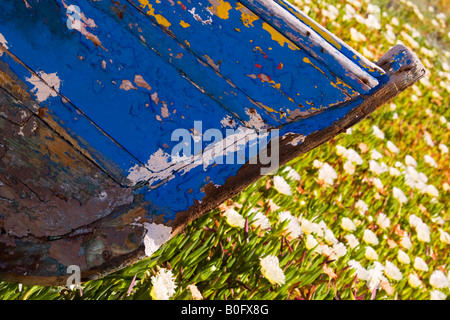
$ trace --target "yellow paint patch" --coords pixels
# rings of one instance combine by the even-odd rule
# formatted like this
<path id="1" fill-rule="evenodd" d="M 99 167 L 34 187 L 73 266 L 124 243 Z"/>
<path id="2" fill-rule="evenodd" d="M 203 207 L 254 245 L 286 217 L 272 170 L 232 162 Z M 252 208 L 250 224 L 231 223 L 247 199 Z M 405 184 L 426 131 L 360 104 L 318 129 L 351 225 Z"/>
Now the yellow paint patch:
<path id="1" fill-rule="evenodd" d="M 253 22 L 259 20 L 259 17 L 252 12 L 239 2 L 238 2 L 236 7 L 235 9 L 240 11 L 241 13 L 241 18 L 240 18 L 244 25 L 247 27 L 253 26 Z"/>
<path id="2" fill-rule="evenodd" d="M 181 20 L 179 24 L 184 28 L 186 28 L 190 27 L 190 24 L 185 22 L 186 21 Z"/>
<path id="3" fill-rule="evenodd" d="M 171 23 L 163 16 L 160 14 L 155 14 L 155 10 L 151 4 L 150 5 L 149 0 L 139 0 L 140 3 L 142 8 L 146 8 L 146 6 L 149 10 L 146 12 L 149 16 L 150 15 L 156 18 L 157 23 L 167 28 L 170 27 Z"/>
<path id="4" fill-rule="evenodd" d="M 277 88 L 275 89 L 279 90 L 281 86 L 281 83 L 277 83 L 273 81 L 270 81 L 270 82 L 274 88 Z"/>
<path id="5" fill-rule="evenodd" d="M 285 43 L 286 43 L 291 50 L 298 50 L 298 47 L 288 39 L 272 27 L 272 26 L 265 22 L 263 22 L 262 26 L 264 30 L 268 31 L 271 35 L 272 39 L 273 40 L 277 42 L 283 47 Z"/>
<path id="6" fill-rule="evenodd" d="M 303 60 L 303 62 L 307 63 L 311 65 L 323 74 L 325 73 L 319 68 L 312 63 L 309 59 L 310 58 L 304 57 Z"/>
<path id="7" fill-rule="evenodd" d="M 221 0 L 213 0 L 214 3 L 219 3 L 217 4 L 213 4 L 213 6 L 208 8 L 212 13 L 216 15 L 220 18 L 225 20 L 229 18 L 229 11 L 232 7 L 231 6 L 228 2 Z"/>
<path id="8" fill-rule="evenodd" d="M 186 40 L 185 39 L 185 44 L 189 47 L 190 47 L 190 43 Z"/>
<path id="9" fill-rule="evenodd" d="M 263 104 L 259 102 L 259 106 L 260 105 L 269 112 L 279 113 L 277 112 L 279 111 L 274 110 L 274 109 L 264 105 L 265 104 Z"/>

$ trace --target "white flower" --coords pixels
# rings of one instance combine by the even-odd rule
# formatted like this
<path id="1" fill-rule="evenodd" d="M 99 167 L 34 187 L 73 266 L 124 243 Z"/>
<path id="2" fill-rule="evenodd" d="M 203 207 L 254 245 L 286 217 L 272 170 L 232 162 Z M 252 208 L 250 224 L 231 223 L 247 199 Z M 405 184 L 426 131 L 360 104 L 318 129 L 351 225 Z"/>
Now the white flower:
<path id="1" fill-rule="evenodd" d="M 189 285 L 186 288 L 190 290 L 192 297 L 195 300 L 202 300 L 203 298 L 203 297 L 197 287 L 193 284 Z"/>
<path id="2" fill-rule="evenodd" d="M 364 229 L 363 241 L 364 241 L 368 244 L 375 245 L 375 246 L 379 244 L 379 241 L 376 235 L 371 230 L 367 229 L 365 231 Z"/>
<path id="3" fill-rule="evenodd" d="M 440 143 L 442 144 L 438 144 L 440 145 L 438 146 L 441 151 L 442 154 L 447 154 L 448 152 L 448 147 L 444 144 Z"/>
<path id="4" fill-rule="evenodd" d="M 349 266 L 356 271 L 357 278 L 364 281 L 368 281 L 370 278 L 370 273 L 363 267 L 361 265 L 358 261 L 354 260 L 350 260 L 348 263 Z"/>
<path id="5" fill-rule="evenodd" d="M 417 236 L 419 241 L 426 242 L 430 242 L 430 232 L 429 227 L 424 223 L 422 223 L 417 226 L 416 227 Z"/>
<path id="6" fill-rule="evenodd" d="M 411 214 L 408 219 L 409 223 L 412 227 L 416 228 L 418 225 L 423 223 L 422 219 L 418 217 L 414 214 Z"/>
<path id="7" fill-rule="evenodd" d="M 446 300 L 447 296 L 446 294 L 438 290 L 434 290 L 430 292 L 430 300 Z"/>
<path id="8" fill-rule="evenodd" d="M 386 261 L 385 264 L 384 273 L 389 279 L 399 281 L 403 278 L 402 274 L 398 268 L 392 262 L 388 261 Z"/>
<path id="9" fill-rule="evenodd" d="M 434 143 L 430 133 L 426 131 L 424 133 L 424 139 L 428 146 L 433 147 L 434 147 Z"/>
<path id="10" fill-rule="evenodd" d="M 437 188 L 432 185 L 428 185 L 426 191 L 427 194 L 432 197 L 437 198 L 439 197 L 439 193 L 437 189 Z"/>
<path id="11" fill-rule="evenodd" d="M 363 42 L 367 40 L 365 36 L 361 33 L 352 27 L 349 31 L 350 31 L 350 35 L 352 40 L 357 42 L 361 41 Z"/>
<path id="12" fill-rule="evenodd" d="M 281 269 L 279 265 L 279 261 L 277 257 L 272 255 L 269 255 L 264 258 L 260 260 L 261 270 L 262 275 L 271 283 L 274 284 L 284 284 L 285 282 L 285 276 L 282 269 Z"/>
<path id="13" fill-rule="evenodd" d="M 332 255 L 333 253 L 332 247 L 329 247 L 328 245 L 320 243 L 316 250 L 316 252 L 328 257 Z"/>
<path id="14" fill-rule="evenodd" d="M 444 273 L 440 270 L 435 270 L 430 277 L 430 279 L 429 281 L 431 286 L 432 286 L 436 289 L 443 289 L 450 286 L 450 282 L 449 280 Z"/>
<path id="15" fill-rule="evenodd" d="M 268 217 L 259 211 L 254 215 L 253 221 L 251 225 L 255 227 L 256 228 L 260 227 L 262 231 L 270 228 L 271 226 Z"/>
<path id="16" fill-rule="evenodd" d="M 412 156 L 408 155 L 406 155 L 405 158 L 405 164 L 411 166 L 415 167 L 417 166 L 417 162 L 416 161 Z"/>
<path id="17" fill-rule="evenodd" d="M 368 211 L 369 207 L 368 206 L 363 200 L 360 199 L 356 202 L 355 207 L 361 215 Z"/>
<path id="18" fill-rule="evenodd" d="M 269 199 L 268 201 L 268 205 L 270 209 L 270 211 L 276 211 L 281 208 L 281 207 L 276 204 L 272 199 Z"/>
<path id="19" fill-rule="evenodd" d="M 302 231 L 306 234 L 315 233 L 319 230 L 320 226 L 319 228 L 318 224 L 312 222 L 306 219 L 302 218 L 300 222 L 301 222 L 301 227 Z"/>
<path id="20" fill-rule="evenodd" d="M 341 222 L 341 227 L 346 231 L 352 232 L 356 230 L 356 226 L 352 220 L 346 217 L 344 217 Z"/>
<path id="21" fill-rule="evenodd" d="M 338 156 L 342 156 L 345 155 L 345 154 L 347 150 L 346 148 L 340 145 L 337 145 L 336 148 L 336 153 Z"/>
<path id="22" fill-rule="evenodd" d="M 317 229 L 316 233 L 318 237 L 323 237 L 324 235 L 324 231 L 327 230 L 327 227 L 324 221 L 320 221 L 318 224 L 318 231 Z"/>
<path id="23" fill-rule="evenodd" d="M 410 259 L 408 255 L 404 251 L 400 250 L 398 252 L 397 258 L 399 261 L 400 262 L 404 264 L 410 264 Z"/>
<path id="24" fill-rule="evenodd" d="M 443 116 L 442 115 L 439 119 L 442 124 L 446 124 L 447 123 L 447 119 Z"/>
<path id="25" fill-rule="evenodd" d="M 167 300 L 175 294 L 176 285 L 173 276 L 172 271 L 164 268 L 163 268 L 158 271 L 156 276 L 151 276 L 151 281 L 153 286 L 150 293 L 151 297 L 156 300 Z"/>
<path id="26" fill-rule="evenodd" d="M 283 177 L 276 175 L 273 178 L 274 188 L 280 193 L 288 196 L 292 196 L 292 191 L 289 185 L 284 179 Z"/>
<path id="27" fill-rule="evenodd" d="M 371 292 L 372 291 L 378 288 L 380 281 L 384 280 L 383 274 L 384 266 L 380 263 L 376 261 L 374 263 L 374 267 L 370 269 L 368 269 L 369 275 L 370 273 L 370 278 L 367 282 L 367 286 Z"/>
<path id="28" fill-rule="evenodd" d="M 324 238 L 326 242 L 330 245 L 332 245 L 338 243 L 338 241 L 335 237 L 335 236 L 331 230 L 327 228 L 325 231 L 325 236 Z"/>
<path id="29" fill-rule="evenodd" d="M 428 271 L 428 267 L 426 263 L 422 258 L 418 257 L 416 257 L 414 261 L 414 267 L 416 270 L 423 271 Z"/>
<path id="30" fill-rule="evenodd" d="M 318 169 L 322 168 L 323 164 L 321 161 L 315 159 L 313 162 L 313 166 Z"/>
<path id="31" fill-rule="evenodd" d="M 378 150 L 373 149 L 372 151 L 371 149 L 371 159 L 376 160 L 378 160 L 382 158 L 382 154 L 377 151 Z"/>
<path id="32" fill-rule="evenodd" d="M 444 191 L 449 191 L 450 189 L 450 185 L 446 182 L 444 182 L 442 186 Z"/>
<path id="33" fill-rule="evenodd" d="M 312 249 L 318 245 L 318 242 L 312 234 L 308 234 L 306 237 L 306 241 L 305 245 L 306 249 L 310 250 Z"/>
<path id="34" fill-rule="evenodd" d="M 422 286 L 422 283 L 419 278 L 416 274 L 413 273 L 408 275 L 408 282 L 413 288 L 417 288 Z"/>
<path id="35" fill-rule="evenodd" d="M 349 234 L 344 237 L 346 240 L 350 248 L 352 249 L 356 248 L 359 244 L 359 242 L 356 237 L 352 234 Z"/>
<path id="36" fill-rule="evenodd" d="M 390 141 L 389 142 L 388 140 L 387 145 L 388 150 L 394 153 L 399 153 L 399 149 Z"/>
<path id="37" fill-rule="evenodd" d="M 298 237 L 302 234 L 302 230 L 300 224 L 296 218 L 292 216 L 290 212 L 289 211 L 279 212 L 279 220 L 281 224 L 284 220 L 288 220 L 289 221 L 287 226 L 285 230 L 288 234 L 288 239 L 293 239 Z"/>
<path id="38" fill-rule="evenodd" d="M 324 163 L 322 167 L 319 170 L 319 180 L 325 181 L 324 182 L 328 185 L 333 185 L 334 183 L 334 179 L 338 178 L 337 177 L 337 174 L 335 170 L 327 163 Z"/>
<path id="39" fill-rule="evenodd" d="M 433 167 L 437 167 L 437 163 L 436 162 L 431 156 L 427 155 L 425 155 L 424 158 L 425 162 L 431 166 Z"/>
<path id="40" fill-rule="evenodd" d="M 378 255 L 374 249 L 370 246 L 367 246 L 365 252 L 365 257 L 369 260 L 378 260 Z"/>
<path id="41" fill-rule="evenodd" d="M 383 190 L 383 185 L 380 179 L 378 178 L 371 178 L 371 180 L 375 187 L 379 190 Z"/>
<path id="42" fill-rule="evenodd" d="M 344 170 L 347 174 L 352 175 L 354 174 L 356 169 L 352 162 L 350 161 L 346 161 L 343 166 Z"/>
<path id="43" fill-rule="evenodd" d="M 389 43 L 394 44 L 396 39 L 396 35 L 393 31 L 392 29 L 387 29 L 386 33 L 384 35 L 386 39 Z"/>
<path id="44" fill-rule="evenodd" d="M 402 247 L 409 250 L 412 246 L 412 244 L 410 238 L 407 236 L 403 236 L 402 238 L 401 236 L 400 244 Z"/>
<path id="45" fill-rule="evenodd" d="M 426 183 L 428 182 L 428 178 L 427 177 L 424 173 L 420 172 L 418 173 L 419 177 L 418 181 L 421 182 Z"/>
<path id="46" fill-rule="evenodd" d="M 356 163 L 357 165 L 361 165 L 363 162 L 363 160 L 357 152 L 353 149 L 347 149 L 344 154 L 345 157 L 352 163 Z"/>
<path id="47" fill-rule="evenodd" d="M 401 162 L 397 161 L 396 161 L 394 165 L 396 168 L 405 169 L 405 164 L 404 166 Z"/>
<path id="48" fill-rule="evenodd" d="M 443 229 L 439 228 L 440 236 L 440 241 L 447 244 L 450 244 L 450 234 L 444 231 Z"/>
<path id="49" fill-rule="evenodd" d="M 387 171 L 387 169 L 380 165 L 377 161 L 373 160 L 369 160 L 369 170 L 374 173 L 378 175 L 379 175 Z"/>
<path id="50" fill-rule="evenodd" d="M 403 191 L 396 187 L 394 187 L 393 190 L 393 194 L 394 198 L 395 198 L 401 203 L 406 203 L 408 200 Z"/>
<path id="51" fill-rule="evenodd" d="M 293 168 L 290 168 L 289 173 L 288 171 L 287 179 L 291 179 L 296 181 L 300 181 L 301 177 Z"/>
<path id="52" fill-rule="evenodd" d="M 444 225 L 445 221 L 441 216 L 435 216 L 430 219 L 435 223 L 439 225 Z"/>
<path id="53" fill-rule="evenodd" d="M 390 167 L 389 170 L 389 174 L 394 177 L 402 175 L 401 174 L 401 172 L 397 169 L 393 167 Z"/>
<path id="54" fill-rule="evenodd" d="M 383 229 L 387 229 L 390 225 L 391 221 L 390 220 L 384 213 L 380 213 L 377 218 L 376 224 L 381 228 Z"/>
<path id="55" fill-rule="evenodd" d="M 384 133 L 380 130 L 378 126 L 374 125 L 372 128 L 373 132 L 374 135 L 378 138 L 382 140 L 386 139 L 385 138 L 385 137 Z"/>
<path id="56" fill-rule="evenodd" d="M 332 260 L 336 260 L 343 256 L 347 253 L 347 249 L 345 245 L 343 243 L 339 242 L 333 245 L 333 253 L 334 253 L 333 257 L 334 259 Z"/>
<path id="57" fill-rule="evenodd" d="M 233 209 L 227 209 L 224 213 L 224 215 L 226 218 L 228 224 L 233 227 L 244 228 L 245 224 L 245 220 L 238 212 Z"/>

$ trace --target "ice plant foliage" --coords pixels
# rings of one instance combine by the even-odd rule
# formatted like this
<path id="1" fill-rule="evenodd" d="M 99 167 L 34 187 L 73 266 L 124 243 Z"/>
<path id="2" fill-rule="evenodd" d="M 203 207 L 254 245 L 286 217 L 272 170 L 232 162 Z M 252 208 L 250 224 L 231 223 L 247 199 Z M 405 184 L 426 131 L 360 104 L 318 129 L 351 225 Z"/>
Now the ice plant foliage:
<path id="1" fill-rule="evenodd" d="M 82 284 L 83 297 L 115 299 L 304 299 L 446 299 L 450 294 L 449 282 L 450 226 L 449 198 L 450 188 L 450 160 L 448 154 L 450 131 L 450 31 L 450 11 L 443 6 L 447 1 L 435 1 L 430 9 L 417 0 L 330 0 L 324 1 L 288 0 L 371 60 L 376 61 L 396 43 L 403 43 L 413 49 L 428 70 L 425 77 L 367 118 L 325 143 L 280 168 L 276 175 L 263 177 L 236 196 L 188 225 L 185 230 L 173 236 L 170 231 L 164 238 L 164 243 L 149 246 L 156 241 L 151 232 L 142 238 L 151 256 L 110 276 Z M 0 296 L 22 299 L 42 296 L 68 300 L 77 297 L 77 290 L 61 296 L 59 288 L 38 290 L 33 286 L 0 283 Z M 272 48 L 261 48 L 269 57 Z"/>

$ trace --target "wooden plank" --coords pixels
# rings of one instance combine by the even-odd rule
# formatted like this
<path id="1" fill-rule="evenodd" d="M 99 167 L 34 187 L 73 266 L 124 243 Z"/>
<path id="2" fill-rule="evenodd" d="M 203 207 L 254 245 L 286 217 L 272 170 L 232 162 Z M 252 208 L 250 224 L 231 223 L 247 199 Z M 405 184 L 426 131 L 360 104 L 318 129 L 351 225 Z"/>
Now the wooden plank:
<path id="1" fill-rule="evenodd" d="M 324 66 L 317 63 L 316 59 L 304 51 L 269 24 L 250 11 L 238 1 L 220 1 L 212 0 L 205 4 L 195 1 L 177 4 L 166 1 L 156 2 L 145 0 L 128 0 L 169 33 L 174 35 L 180 41 L 189 43 L 189 48 L 201 59 L 217 70 L 250 97 L 278 113 L 280 118 L 293 113 L 293 117 L 303 110 L 297 110 L 298 106 L 314 112 L 347 100 L 358 93 L 347 84 L 345 79 L 338 78 Z M 222 37 L 226 37 L 228 41 L 221 41 Z"/>
<path id="2" fill-rule="evenodd" d="M 360 93 L 365 93 L 379 84 L 378 80 L 366 72 L 362 69 L 333 46 L 319 34 L 298 19 L 273 0 L 240 0 L 245 6 L 254 12 L 263 19 L 275 27 L 278 31 L 311 55 L 323 65 L 332 70 L 335 74 Z"/>
<path id="3" fill-rule="evenodd" d="M 349 59 L 351 60 L 361 68 L 372 76 L 377 78 L 385 74 L 384 70 L 374 63 L 370 61 L 361 54 L 352 48 L 336 36 L 305 14 L 297 7 L 293 5 L 286 0 L 272 0 L 274 1 L 303 23 L 307 25 L 312 29 L 324 39 L 325 39 L 338 50 Z"/>

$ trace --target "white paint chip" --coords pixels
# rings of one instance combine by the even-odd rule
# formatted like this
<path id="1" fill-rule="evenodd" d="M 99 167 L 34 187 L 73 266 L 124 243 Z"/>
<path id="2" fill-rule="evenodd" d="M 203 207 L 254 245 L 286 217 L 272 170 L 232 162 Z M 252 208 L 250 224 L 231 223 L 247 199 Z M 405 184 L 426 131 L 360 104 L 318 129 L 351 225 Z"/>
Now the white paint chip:
<path id="1" fill-rule="evenodd" d="M 147 230 L 144 238 L 145 254 L 150 257 L 154 252 L 158 250 L 159 247 L 165 243 L 170 239 L 171 235 L 172 228 L 166 226 L 162 224 L 150 223 L 145 222 L 143 227 Z"/>
<path id="2" fill-rule="evenodd" d="M 8 43 L 2 34 L 0 32 L 0 44 L 2 45 L 7 49 L 9 49 L 8 44 L 7 46 Z"/>
<path id="3" fill-rule="evenodd" d="M 38 103 L 44 101 L 51 96 L 56 97 L 60 87 L 61 82 L 56 72 L 54 73 L 48 74 L 42 71 L 40 71 L 37 76 L 33 73 L 30 78 L 26 78 L 27 81 L 31 83 L 35 87 L 31 91 L 36 95 Z"/>

